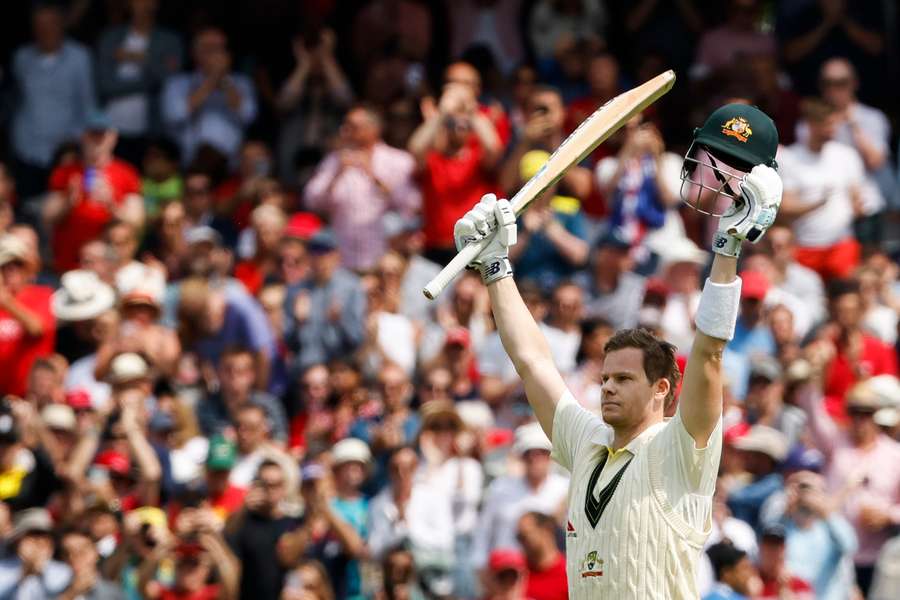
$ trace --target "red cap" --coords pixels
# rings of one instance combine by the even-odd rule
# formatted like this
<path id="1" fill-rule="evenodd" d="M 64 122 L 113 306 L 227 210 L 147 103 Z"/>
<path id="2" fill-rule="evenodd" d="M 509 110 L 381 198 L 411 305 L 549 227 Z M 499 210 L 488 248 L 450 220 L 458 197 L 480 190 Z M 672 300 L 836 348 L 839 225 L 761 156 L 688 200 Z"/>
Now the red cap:
<path id="1" fill-rule="evenodd" d="M 726 444 L 733 444 L 736 440 L 745 436 L 749 431 L 751 426 L 746 422 L 742 421 L 726 429 L 723 435 L 723 439 Z"/>
<path id="2" fill-rule="evenodd" d="M 110 471 L 122 475 L 126 475 L 130 473 L 131 466 L 129 457 L 123 453 L 112 450 L 107 450 L 100 453 L 96 458 L 94 462 L 99 466 L 105 467 Z"/>
<path id="3" fill-rule="evenodd" d="M 89 392 L 82 388 L 77 388 L 66 393 L 65 398 L 66 403 L 74 410 L 90 409 L 93 407 L 91 397 Z"/>
<path id="4" fill-rule="evenodd" d="M 445 345 L 458 345 L 468 349 L 471 341 L 469 331 L 464 327 L 454 327 L 446 332 Z"/>
<path id="5" fill-rule="evenodd" d="M 174 551 L 175 555 L 180 558 L 192 558 L 201 555 L 204 551 L 204 547 L 199 543 L 191 541 L 182 541 L 175 547 Z"/>
<path id="6" fill-rule="evenodd" d="M 523 554 L 519 550 L 510 548 L 499 548 L 492 551 L 489 556 L 488 564 L 490 571 L 497 572 L 511 569 L 522 572 L 527 568 Z"/>
<path id="7" fill-rule="evenodd" d="M 298 238 L 302 240 L 309 240 L 315 233 L 321 229 L 323 225 L 319 217 L 312 213 L 308 212 L 298 212 L 290 217 L 284 231 L 284 236 Z"/>
<path id="8" fill-rule="evenodd" d="M 765 297 L 770 287 L 768 279 L 763 273 L 756 271 L 744 271 L 739 274 L 742 281 L 741 294 L 741 299 L 752 299 L 763 300 Z"/>
<path id="9" fill-rule="evenodd" d="M 484 442 L 488 450 L 492 450 L 511 445 L 514 439 L 514 433 L 512 430 L 504 428 L 493 428 L 487 430 L 484 435 Z"/>
<path id="10" fill-rule="evenodd" d="M 660 295 L 666 298 L 671 290 L 664 280 L 657 278 L 650 278 L 646 281 L 645 288 L 645 294 L 651 294 Z"/>

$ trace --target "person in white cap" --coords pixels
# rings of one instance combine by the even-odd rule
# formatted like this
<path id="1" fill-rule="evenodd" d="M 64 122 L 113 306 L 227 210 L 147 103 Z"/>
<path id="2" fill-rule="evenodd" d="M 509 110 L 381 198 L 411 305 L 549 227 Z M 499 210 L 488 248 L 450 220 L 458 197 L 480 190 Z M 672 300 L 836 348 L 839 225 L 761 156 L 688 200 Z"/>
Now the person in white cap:
<path id="1" fill-rule="evenodd" d="M 9 394 L 24 396 L 28 374 L 37 356 L 53 353 L 56 324 L 50 309 L 51 289 L 44 286 L 34 285 L 32 269 L 28 265 L 29 251 L 25 243 L 12 234 L 1 234 L 0 239 L 0 366 L 0 396 Z"/>
<path id="2" fill-rule="evenodd" d="M 62 276 L 59 289 L 53 294 L 51 302 L 52 311 L 57 320 L 67 323 L 57 331 L 56 351 L 64 356 L 70 364 L 92 353 L 97 345 L 99 332 L 95 327 L 97 320 L 115 305 L 115 293 L 112 287 L 100 280 L 95 272 L 83 270 L 72 270 Z"/>
<path id="3" fill-rule="evenodd" d="M 517 547 L 516 528 L 519 518 L 528 511 L 536 511 L 551 515 L 560 515 L 566 506 L 569 478 L 552 471 L 550 455 L 552 446 L 538 423 L 534 422 L 516 428 L 512 451 L 521 461 L 523 468 L 521 474 L 511 474 L 494 480 L 486 490 L 478 524 L 474 533 L 472 563 L 477 569 L 486 566 L 490 552 L 495 549 Z"/>

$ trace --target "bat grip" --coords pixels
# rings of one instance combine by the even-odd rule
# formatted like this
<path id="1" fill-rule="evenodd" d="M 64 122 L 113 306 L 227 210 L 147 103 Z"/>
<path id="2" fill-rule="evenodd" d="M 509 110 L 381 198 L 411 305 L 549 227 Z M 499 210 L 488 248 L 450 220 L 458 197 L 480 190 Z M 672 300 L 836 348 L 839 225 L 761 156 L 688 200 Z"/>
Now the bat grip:
<path id="1" fill-rule="evenodd" d="M 467 245 L 427 284 L 423 290 L 424 295 L 429 299 L 434 300 L 458 274 L 462 272 L 470 262 L 476 258 L 477 256 L 490 240 L 490 238 L 484 238 Z"/>

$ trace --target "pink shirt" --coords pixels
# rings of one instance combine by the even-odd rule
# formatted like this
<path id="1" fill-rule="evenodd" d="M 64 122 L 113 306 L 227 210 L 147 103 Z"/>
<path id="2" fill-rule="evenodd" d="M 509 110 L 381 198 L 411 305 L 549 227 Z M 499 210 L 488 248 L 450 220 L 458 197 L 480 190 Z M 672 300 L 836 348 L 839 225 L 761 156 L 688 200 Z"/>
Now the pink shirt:
<path id="1" fill-rule="evenodd" d="M 737 31 L 724 25 L 706 33 L 700 40 L 696 63 L 713 70 L 729 66 L 738 58 L 760 55 L 775 56 L 776 48 L 775 41 L 772 35 L 756 31 Z"/>
<path id="2" fill-rule="evenodd" d="M 880 434 L 873 446 L 865 450 L 855 447 L 847 433 L 839 428 L 825 410 L 822 393 L 808 388 L 799 394 L 799 400 L 808 413 L 810 429 L 818 448 L 827 458 L 826 476 L 830 493 L 834 496 L 849 488 L 842 506 L 842 512 L 853 525 L 859 540 L 859 548 L 855 558 L 856 564 L 873 566 L 884 543 L 889 539 L 890 527 L 873 533 L 862 526 L 859 521 L 860 510 L 866 507 L 873 507 L 888 511 L 893 525 L 900 525 L 900 443 Z"/>
<path id="3" fill-rule="evenodd" d="M 394 210 L 408 216 L 417 213 L 421 204 L 421 196 L 413 176 L 415 161 L 409 153 L 378 142 L 372 151 L 372 171 L 388 190 L 384 192 L 367 172 L 357 167 L 349 167 L 339 174 L 340 160 L 338 152 L 329 153 L 319 165 L 306 187 L 304 196 L 306 206 L 309 210 L 322 213 L 327 217 L 338 239 L 344 267 L 356 270 L 370 270 L 385 251 L 385 237 L 381 220 L 386 211 Z"/>

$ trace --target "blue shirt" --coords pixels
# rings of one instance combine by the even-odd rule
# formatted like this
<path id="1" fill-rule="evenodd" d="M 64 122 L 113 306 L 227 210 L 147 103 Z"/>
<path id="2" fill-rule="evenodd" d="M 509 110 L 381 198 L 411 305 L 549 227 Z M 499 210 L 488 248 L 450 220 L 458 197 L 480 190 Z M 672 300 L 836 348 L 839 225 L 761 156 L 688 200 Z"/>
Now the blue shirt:
<path id="1" fill-rule="evenodd" d="M 335 589 L 335 597 L 351 599 L 362 598 L 362 582 L 359 561 L 354 559 L 348 560 L 345 554 L 341 553 L 335 556 L 326 557 L 326 564 Z M 353 527 L 356 532 L 361 538 L 366 539 L 368 535 L 368 500 L 361 496 L 350 500 L 335 497 L 331 502 L 333 508 L 337 514 Z"/>
<path id="2" fill-rule="evenodd" d="M 226 300 L 225 318 L 221 328 L 214 335 L 208 335 L 197 342 L 195 349 L 200 357 L 217 365 L 223 351 L 230 346 L 243 346 L 255 353 L 262 352 L 271 359 L 275 346 L 275 338 L 265 314 L 258 302 L 248 294 L 233 286 L 226 286 L 223 290 Z"/>
<path id="3" fill-rule="evenodd" d="M 733 516 L 746 522 L 755 529 L 759 530 L 759 522 L 760 510 L 769 496 L 783 488 L 783 479 L 780 473 L 770 473 L 743 487 L 731 493 L 728 498 L 727 504 Z"/>
<path id="4" fill-rule="evenodd" d="M 703 597 L 703 600 L 747 600 L 746 596 L 743 595 L 736 592 L 729 586 L 723 583 L 717 583 L 711 591 Z"/>
<path id="5" fill-rule="evenodd" d="M 770 329 L 764 324 L 758 324 L 750 329 L 740 317 L 736 323 L 734 337 L 727 345 L 723 358 L 723 363 L 731 378 L 731 390 L 735 397 L 742 400 L 746 395 L 749 379 L 751 358 L 755 355 L 774 356 L 776 351 L 776 345 Z"/>
<path id="6" fill-rule="evenodd" d="M 525 249 L 515 262 L 516 273 L 520 278 L 532 280 L 544 290 L 551 290 L 560 282 L 573 276 L 581 265 L 574 265 L 565 259 L 546 235 L 542 232 L 536 232 L 530 235 Z M 563 196 L 555 196 L 551 201 L 550 207 L 556 220 L 571 234 L 583 240 L 589 236 L 587 223 L 580 209 L 580 201 L 574 198 Z"/>
<path id="7" fill-rule="evenodd" d="M 791 519 L 785 522 L 787 532 L 786 545 L 786 563 L 789 571 L 796 576 L 809 581 L 814 587 L 817 600 L 842 600 L 851 596 L 850 592 L 854 583 L 851 560 L 857 548 L 857 539 L 854 529 L 846 519 L 838 514 L 832 514 L 828 519 L 818 520 L 806 529 L 799 528 Z"/>
<path id="8" fill-rule="evenodd" d="M 18 92 L 18 100 L 12 124 L 12 144 L 17 156 L 26 162 L 43 167 L 49 167 L 55 152 L 62 142 L 79 137 L 89 115 L 96 106 L 90 51 L 77 42 L 66 40 L 55 54 L 44 54 L 33 44 L 17 49 L 12 60 L 12 73 Z"/>

